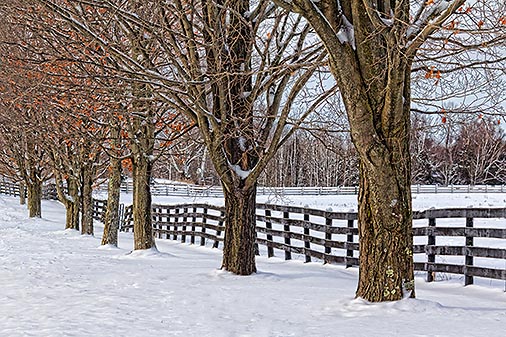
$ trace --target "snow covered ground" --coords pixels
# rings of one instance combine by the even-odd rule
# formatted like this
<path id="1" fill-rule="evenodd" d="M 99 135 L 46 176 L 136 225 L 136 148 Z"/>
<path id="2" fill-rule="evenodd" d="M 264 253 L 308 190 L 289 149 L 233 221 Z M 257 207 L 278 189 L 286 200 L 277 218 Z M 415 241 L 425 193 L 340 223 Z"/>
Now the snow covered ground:
<path id="1" fill-rule="evenodd" d="M 425 283 L 421 278 L 417 279 L 417 300 L 408 299 L 394 303 L 372 304 L 354 298 L 358 270 L 316 263 L 303 264 L 299 261 L 286 262 L 279 259 L 259 257 L 257 261 L 259 273 L 248 277 L 236 276 L 220 271 L 221 251 L 163 240 L 157 241 L 158 251 L 130 253 L 133 238 L 130 233 L 120 233 L 120 249 L 99 248 L 101 228 L 96 228 L 96 237 L 84 237 L 73 231 L 64 231 L 64 209 L 57 201 L 43 201 L 43 219 L 28 219 L 26 209 L 14 198 L 0 195 L 0 336 L 208 336 L 212 337 L 315 336 L 504 336 L 506 328 L 506 294 L 503 289 L 474 286 L 463 287 L 459 282 L 444 282 Z M 447 206 L 504 207 L 506 196 L 489 194 L 484 197 L 456 195 L 460 200 L 451 201 L 418 195 L 414 201 L 415 209 Z M 347 210 L 356 208 L 351 195 L 350 200 L 318 200 L 306 197 L 290 204 Z M 171 200 L 180 203 L 190 200 Z"/>
<path id="2" fill-rule="evenodd" d="M 412 198 L 414 210 L 421 210 L 433 208 L 470 207 L 480 208 L 495 207 L 506 207 L 506 193 L 475 193 L 471 194 L 461 193 L 443 193 L 439 194 L 413 194 Z M 295 196 L 261 195 L 257 195 L 257 202 L 279 204 L 320 209 L 327 209 L 331 208 L 334 211 L 357 211 L 357 195 L 336 195 L 314 196 L 309 195 Z M 153 203 L 164 204 L 201 203 L 206 203 L 216 205 L 224 205 L 224 198 L 208 197 L 198 198 L 192 197 L 170 196 L 153 196 Z M 132 194 L 127 194 L 123 193 L 121 196 L 121 202 L 128 204 L 132 204 Z M 108 198 L 106 194 L 103 192 L 95 194 L 95 198 L 104 199 Z"/>

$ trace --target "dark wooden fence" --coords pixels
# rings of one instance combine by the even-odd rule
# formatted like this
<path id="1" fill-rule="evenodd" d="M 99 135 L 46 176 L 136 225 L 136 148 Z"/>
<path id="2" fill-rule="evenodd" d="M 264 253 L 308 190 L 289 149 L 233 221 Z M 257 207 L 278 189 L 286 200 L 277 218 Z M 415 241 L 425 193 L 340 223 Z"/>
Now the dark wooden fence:
<path id="1" fill-rule="evenodd" d="M 466 285 L 473 283 L 475 277 L 482 277 L 491 279 L 506 280 L 506 208 L 496 209 L 481 209 L 465 208 L 463 209 L 438 209 L 414 212 L 414 241 L 413 252 L 415 260 L 415 270 L 427 272 L 427 281 L 433 281 L 436 273 L 464 274 L 464 281 Z M 345 265 L 349 267 L 358 265 L 358 243 L 357 212 L 336 212 L 287 206 L 264 204 L 257 204 L 257 239 L 258 253 L 270 257 L 278 255 L 287 260 L 294 258 L 301 258 L 308 263 L 312 260 Z M 223 240 L 224 228 L 224 208 L 201 204 L 184 204 L 182 205 L 153 205 L 153 223 L 154 235 L 158 238 L 203 245 L 210 242 L 217 249 Z M 498 228 L 487 228 L 475 227 L 474 222 L 479 219 L 501 219 Z M 489 238 L 500 248 L 484 246 L 475 243 L 475 238 Z M 126 231 L 133 230 L 132 217 L 124 217 L 121 230 Z M 460 262 L 447 262 L 448 256 L 464 260 Z M 461 245 L 450 244 L 453 239 L 460 237 Z M 131 214 L 131 207 L 126 207 L 125 214 Z M 496 268 L 504 262 L 504 269 Z M 480 259 L 479 263 L 475 263 L 475 259 Z"/>
<path id="2" fill-rule="evenodd" d="M 427 281 L 433 281 L 436 273 L 448 273 L 464 275 L 464 284 L 472 284 L 475 277 L 506 280 L 506 208 L 463 208 L 459 209 L 432 209 L 413 213 L 414 226 L 413 230 L 414 244 L 415 270 L 427 272 Z M 272 257 L 279 253 L 287 260 L 292 259 L 292 255 L 303 258 L 307 263 L 314 259 L 328 263 L 342 264 L 349 267 L 358 265 L 358 243 L 357 214 L 353 212 L 334 212 L 299 207 L 264 204 L 257 204 L 257 252 Z M 154 235 L 161 239 L 169 239 L 203 245 L 211 243 L 213 247 L 219 248 L 224 236 L 225 224 L 223 207 L 202 204 L 160 205 L 154 204 L 152 212 Z M 133 220 L 132 207 L 120 205 L 120 230 L 125 231 L 133 230 Z M 106 201 L 94 199 L 93 218 L 103 221 L 106 209 Z M 0 182 L 0 193 L 19 196 L 19 185 L 7 182 Z M 476 222 L 481 219 L 494 219 L 501 221 L 496 228 L 476 226 Z M 462 259 L 461 263 L 449 261 L 446 257 L 458 257 Z M 461 244 L 452 244 L 453 238 L 460 238 Z M 492 242 L 494 247 L 482 242 L 484 238 Z M 496 268 L 504 262 L 504 269 Z"/>
<path id="3" fill-rule="evenodd" d="M 13 183 L 9 181 L 0 181 L 0 194 L 4 194 L 18 197 L 20 194 L 20 187 L 18 183 Z M 47 184 L 42 186 L 42 198 L 49 200 L 57 200 L 58 198 L 55 185 L 53 184 Z M 27 193 L 25 189 L 25 198 Z"/>
<path id="4" fill-rule="evenodd" d="M 18 184 L 6 181 L 0 181 L 0 194 L 4 194 L 13 196 L 17 196 L 16 197 L 20 195 L 20 189 Z"/>

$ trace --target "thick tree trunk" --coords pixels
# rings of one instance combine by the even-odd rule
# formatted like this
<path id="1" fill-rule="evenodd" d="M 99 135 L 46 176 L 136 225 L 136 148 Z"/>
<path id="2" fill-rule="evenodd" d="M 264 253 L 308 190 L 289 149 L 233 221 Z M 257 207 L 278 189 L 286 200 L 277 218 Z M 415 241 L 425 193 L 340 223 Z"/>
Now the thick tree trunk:
<path id="1" fill-rule="evenodd" d="M 360 257 L 359 284 L 356 295 L 370 301 L 398 300 L 406 296 L 414 297 L 414 279 L 413 270 L 411 193 L 410 188 L 409 161 L 409 153 L 400 149 L 395 149 L 394 152 L 383 153 L 376 163 L 380 165 L 372 165 L 370 160 L 361 160 L 360 171 L 359 219 Z M 400 157 L 398 151 L 402 151 L 407 157 L 401 161 L 395 160 Z"/>
<path id="2" fill-rule="evenodd" d="M 414 287 L 412 239 L 411 172 L 409 145 L 410 129 L 410 111 L 409 66 L 404 64 L 396 68 L 389 69 L 391 78 L 398 79 L 385 88 L 385 93 L 380 91 L 375 94 L 373 90 L 367 90 L 365 83 L 361 88 L 362 92 L 367 92 L 368 99 L 364 101 L 364 97 L 354 97 L 348 91 L 344 96 L 348 112 L 353 142 L 359 155 L 360 163 L 359 220 L 360 258 L 359 283 L 356 296 L 375 302 L 401 299 L 405 296 L 415 297 Z M 370 102 L 380 102 L 373 111 L 370 106 Z M 372 119 L 363 121 L 364 115 Z"/>
<path id="3" fill-rule="evenodd" d="M 226 214 L 226 224 L 222 268 L 223 269 L 239 275 L 249 275 L 256 272 L 255 257 L 256 229 L 255 231 L 256 221 L 256 186 L 248 189 L 237 188 L 230 191 L 224 188 Z"/>
<path id="4" fill-rule="evenodd" d="M 81 218 L 81 234 L 92 235 L 94 234 L 93 219 L 93 195 L 92 197 L 93 174 L 92 169 L 88 166 L 84 166 L 82 170 L 82 190 L 81 197 L 82 201 Z"/>
<path id="5" fill-rule="evenodd" d="M 155 243 L 152 232 L 151 198 L 150 185 L 152 165 L 148 158 L 145 157 L 144 154 L 139 154 L 133 162 L 133 210 L 134 232 L 134 249 L 137 250 L 148 249 L 155 247 Z"/>
<path id="6" fill-rule="evenodd" d="M 104 245 L 110 245 L 117 246 L 118 242 L 119 210 L 121 178 L 121 161 L 116 158 L 111 158 L 109 169 L 108 192 L 107 207 L 104 224 L 104 231 L 101 244 Z"/>
<path id="7" fill-rule="evenodd" d="M 28 203 L 29 215 L 31 218 L 36 217 L 41 217 L 41 211 L 42 189 L 42 184 L 39 179 L 34 179 L 27 185 L 28 193 Z"/>

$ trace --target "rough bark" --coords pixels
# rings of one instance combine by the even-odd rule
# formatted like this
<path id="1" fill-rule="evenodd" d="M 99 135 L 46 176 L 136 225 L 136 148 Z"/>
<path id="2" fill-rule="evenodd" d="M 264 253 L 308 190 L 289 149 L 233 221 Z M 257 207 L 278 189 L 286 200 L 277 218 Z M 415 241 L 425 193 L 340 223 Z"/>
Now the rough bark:
<path id="1" fill-rule="evenodd" d="M 66 220 L 65 229 L 72 229 L 79 230 L 79 212 L 80 208 L 79 191 L 78 184 L 75 178 L 71 178 L 67 179 L 67 192 L 64 188 L 59 174 L 55 171 L 56 187 L 59 201 L 62 202 L 65 207 L 66 211 Z"/>
<path id="2" fill-rule="evenodd" d="M 415 297 L 414 284 L 412 246 L 412 232 L 411 179 L 409 143 L 410 126 L 409 109 L 410 96 L 409 83 L 410 69 L 409 62 L 404 62 L 397 58 L 398 62 L 387 70 L 389 80 L 382 89 L 374 90 L 357 76 L 351 85 L 342 84 L 341 90 L 347 111 L 351 129 L 352 139 L 360 158 L 359 223 L 360 257 L 360 267 L 359 282 L 356 295 L 370 301 L 398 300 L 406 296 Z"/>
<path id="3" fill-rule="evenodd" d="M 94 235 L 93 218 L 93 198 L 92 194 L 93 176 L 92 168 L 88 165 L 84 165 L 82 169 L 81 180 L 82 178 L 81 193 L 82 206 L 81 213 L 81 234 L 86 235 Z"/>
<path id="4" fill-rule="evenodd" d="M 20 205 L 25 205 L 26 203 L 26 191 L 25 184 L 23 183 L 19 183 L 19 195 Z"/>
<path id="5" fill-rule="evenodd" d="M 249 275 L 256 272 L 255 258 L 256 226 L 255 214 L 256 208 L 256 187 L 245 189 L 237 189 L 230 191 L 224 188 L 226 213 L 225 218 L 226 226 L 223 256 L 222 268 L 233 273 L 240 275 Z"/>
<path id="6" fill-rule="evenodd" d="M 133 205 L 134 249 L 136 250 L 149 249 L 156 246 L 152 231 L 151 200 L 150 184 L 152 164 L 142 153 L 133 162 Z"/>
<path id="7" fill-rule="evenodd" d="M 356 296 L 373 301 L 398 300 L 405 296 L 414 297 L 414 283 L 412 249 L 412 217 L 411 206 L 409 144 L 406 139 L 395 138 L 385 142 L 387 146 L 370 152 L 368 157 L 361 157 L 360 164 L 359 221 L 360 261 L 359 282 Z"/>
<path id="8" fill-rule="evenodd" d="M 42 189 L 42 184 L 39 179 L 35 178 L 27 185 L 28 195 L 28 201 L 29 217 L 33 218 L 34 217 L 41 217 L 41 211 Z"/>
<path id="9" fill-rule="evenodd" d="M 108 191 L 107 208 L 104 221 L 104 231 L 101 243 L 103 245 L 110 245 L 117 246 L 118 242 L 119 210 L 121 178 L 121 160 L 113 155 L 110 159 L 108 179 Z M 112 131 L 111 139 L 112 137 L 111 145 L 115 148 L 119 148 L 119 143 L 118 139 L 119 131 L 113 126 Z"/>

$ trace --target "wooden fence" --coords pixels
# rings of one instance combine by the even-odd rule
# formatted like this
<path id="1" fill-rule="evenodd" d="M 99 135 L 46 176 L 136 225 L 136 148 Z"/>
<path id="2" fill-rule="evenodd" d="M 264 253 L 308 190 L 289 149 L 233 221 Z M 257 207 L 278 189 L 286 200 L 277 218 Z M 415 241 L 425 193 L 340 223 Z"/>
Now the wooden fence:
<path id="1" fill-rule="evenodd" d="M 414 246 L 415 270 L 427 272 L 427 281 L 433 281 L 436 273 L 464 274 L 464 281 L 466 285 L 473 283 L 475 277 L 506 280 L 506 208 L 496 209 L 466 209 L 443 209 L 414 212 Z M 294 258 L 303 258 L 307 263 L 314 260 L 345 265 L 349 267 L 358 265 L 358 242 L 357 213 L 349 212 L 334 212 L 296 207 L 265 204 L 257 204 L 257 241 L 258 253 L 270 257 L 280 254 L 287 260 Z M 220 247 L 225 229 L 224 218 L 224 208 L 202 204 L 183 204 L 181 205 L 153 205 L 153 225 L 154 235 L 158 238 L 203 245 L 210 244 L 216 248 Z M 504 219 L 499 228 L 478 228 L 473 225 L 477 219 Z M 120 230 L 127 231 L 133 230 L 131 206 L 125 208 L 125 216 Z M 475 244 L 475 238 L 490 238 L 501 248 L 493 248 Z M 464 244 L 450 245 L 451 241 L 459 236 Z M 448 256 L 463 259 L 462 263 L 447 261 Z M 504 260 L 504 269 L 497 268 Z M 437 222 L 447 222 L 444 226 L 438 225 Z M 479 259 L 480 263 L 475 263 L 475 259 Z M 463 226 L 458 222 L 466 222 Z"/>
<path id="2" fill-rule="evenodd" d="M 358 186 L 317 187 L 271 187 L 259 186 L 257 189 L 257 195 L 275 195 L 284 196 L 307 195 L 354 195 L 358 194 Z M 184 184 L 157 182 L 151 185 L 151 191 L 152 195 L 163 196 L 187 196 L 194 197 L 198 196 L 213 197 L 222 197 L 223 194 L 221 186 L 203 186 Z M 447 186 L 431 185 L 412 185 L 411 189 L 413 194 L 438 193 L 506 193 L 506 185 L 451 185 Z M 121 186 L 122 192 L 131 193 L 133 189 L 132 185 L 132 181 L 124 181 Z"/>
<path id="3" fill-rule="evenodd" d="M 13 196 L 18 197 L 20 194 L 20 187 L 18 183 L 13 183 L 9 181 L 4 180 L 0 182 L 0 194 L 4 194 Z M 57 200 L 58 198 L 55 185 L 53 184 L 47 184 L 42 186 L 42 198 L 48 200 Z M 25 198 L 27 193 L 25 189 Z"/>
<path id="4" fill-rule="evenodd" d="M 415 270 L 427 272 L 427 281 L 433 281 L 436 273 L 447 273 L 464 275 L 464 281 L 466 285 L 473 283 L 475 277 L 506 280 L 506 208 L 463 208 L 461 209 L 432 209 L 413 213 L 414 224 L 413 233 L 414 241 L 413 252 L 415 260 Z M 287 261 L 295 256 L 303 258 L 307 263 L 314 259 L 328 263 L 344 264 L 349 267 L 358 265 L 358 241 L 357 214 L 353 212 L 335 212 L 297 207 L 265 204 L 257 204 L 256 223 L 258 253 L 271 257 L 281 253 Z M 152 212 L 154 235 L 161 239 L 169 239 L 203 245 L 210 243 L 217 249 L 223 240 L 225 227 L 224 208 L 204 204 L 160 205 L 154 204 Z M 120 230 L 125 231 L 133 230 L 133 220 L 132 207 L 120 205 Z M 106 201 L 94 199 L 93 218 L 103 222 L 106 209 Z M 0 193 L 19 196 L 19 185 L 7 182 L 0 182 Z M 496 228 L 484 227 L 480 224 L 476 225 L 482 219 L 495 219 L 500 222 Z M 448 261 L 448 258 L 461 258 L 463 262 Z M 495 247 L 483 243 L 483 238 L 491 241 Z M 453 244 L 454 238 L 460 238 L 461 243 Z M 502 263 L 505 268 L 498 268 Z"/>
<path id="5" fill-rule="evenodd" d="M 20 195 L 20 189 L 18 184 L 7 181 L 0 181 L 0 194 L 5 194 L 7 195 L 16 196 L 16 197 Z"/>

